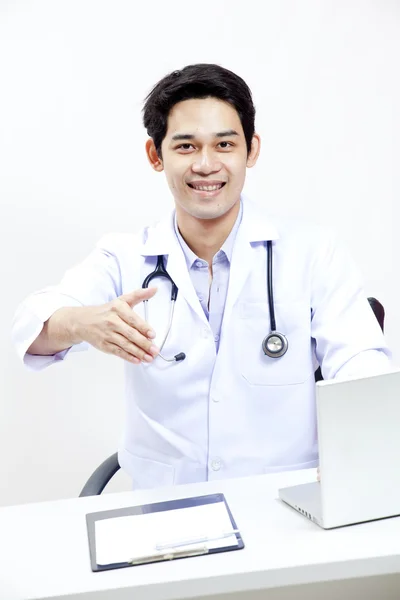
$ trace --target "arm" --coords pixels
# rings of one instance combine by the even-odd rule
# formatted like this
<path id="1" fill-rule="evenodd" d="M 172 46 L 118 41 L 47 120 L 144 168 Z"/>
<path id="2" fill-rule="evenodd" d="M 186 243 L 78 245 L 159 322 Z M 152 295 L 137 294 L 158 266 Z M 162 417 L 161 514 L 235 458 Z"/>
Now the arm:
<path id="1" fill-rule="evenodd" d="M 320 364 L 324 379 L 362 376 L 392 370 L 391 355 L 380 327 L 370 306 L 362 284 L 360 273 L 345 247 L 330 235 L 325 237 L 314 250 L 314 262 L 312 280 L 312 336 L 315 340 L 317 360 Z"/>
<path id="2" fill-rule="evenodd" d="M 39 355 L 43 356 L 54 355 L 75 345 L 83 342 L 83 338 L 79 337 L 77 323 L 82 314 L 84 307 L 72 307 L 68 308 L 60 308 L 44 323 L 43 328 L 39 335 L 27 349 L 27 353 L 31 355 Z"/>
<path id="3" fill-rule="evenodd" d="M 137 365 L 142 361 L 151 362 L 158 353 L 158 349 L 152 342 L 155 335 L 151 328 L 133 309 L 138 304 L 151 298 L 156 292 L 156 288 L 150 288 L 134 290 L 125 294 L 121 294 L 120 266 L 116 253 L 111 252 L 109 248 L 113 246 L 111 239 L 104 238 L 86 260 L 67 272 L 59 286 L 34 294 L 23 303 L 16 315 L 13 332 L 16 345 L 20 355 L 26 365 L 35 370 L 41 369 L 65 357 L 70 350 L 84 349 L 89 345 L 106 353 L 112 354 Z M 132 239 L 128 240 L 128 248 L 132 253 Z M 119 253 L 125 254 L 126 249 L 123 245 Z"/>
<path id="4" fill-rule="evenodd" d="M 158 349 L 152 342 L 155 334 L 148 324 L 137 314 L 132 309 L 138 304 L 153 297 L 157 288 L 139 289 L 120 296 L 111 302 L 96 306 L 60 309 L 55 312 L 45 324 L 40 334 L 31 345 L 28 350 L 28 354 L 44 356 L 53 355 L 76 344 L 86 342 L 101 351 L 118 356 L 134 364 L 138 364 L 142 361 L 151 362 L 158 353 Z"/>
<path id="5" fill-rule="evenodd" d="M 102 238 L 91 253 L 80 263 L 67 271 L 58 285 L 49 287 L 29 295 L 18 307 L 14 319 L 12 330 L 13 342 L 21 359 L 27 367 L 36 370 L 42 369 L 66 357 L 70 350 L 75 351 L 87 350 L 88 346 L 77 334 L 75 327 L 75 318 L 85 307 L 99 305 L 112 301 L 121 294 L 121 280 L 118 260 L 112 248 L 116 247 L 116 237 L 112 234 Z"/>

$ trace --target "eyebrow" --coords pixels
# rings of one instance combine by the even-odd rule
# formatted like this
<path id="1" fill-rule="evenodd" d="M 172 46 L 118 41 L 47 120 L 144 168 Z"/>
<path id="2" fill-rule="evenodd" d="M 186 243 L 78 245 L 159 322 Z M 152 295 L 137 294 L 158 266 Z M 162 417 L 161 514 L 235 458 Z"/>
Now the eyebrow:
<path id="1" fill-rule="evenodd" d="M 215 138 L 219 138 L 235 136 L 239 136 L 238 132 L 232 129 L 228 130 L 227 130 L 216 133 L 214 135 Z M 172 138 L 173 141 L 182 140 L 191 140 L 195 139 L 196 136 L 193 134 L 175 134 Z"/>

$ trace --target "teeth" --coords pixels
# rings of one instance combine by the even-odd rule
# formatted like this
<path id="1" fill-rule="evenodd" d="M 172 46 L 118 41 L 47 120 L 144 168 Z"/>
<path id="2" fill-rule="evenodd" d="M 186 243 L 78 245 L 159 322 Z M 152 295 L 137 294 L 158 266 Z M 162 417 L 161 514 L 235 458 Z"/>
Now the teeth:
<path id="1" fill-rule="evenodd" d="M 217 184 L 219 185 L 209 186 L 197 186 L 193 185 L 194 189 L 202 191 L 214 191 L 220 189 L 222 186 L 222 184 Z"/>

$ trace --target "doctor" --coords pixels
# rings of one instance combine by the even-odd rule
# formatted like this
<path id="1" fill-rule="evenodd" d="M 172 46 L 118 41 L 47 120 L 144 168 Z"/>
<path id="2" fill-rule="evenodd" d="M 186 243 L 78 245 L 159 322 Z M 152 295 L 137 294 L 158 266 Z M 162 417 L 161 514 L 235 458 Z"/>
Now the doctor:
<path id="1" fill-rule="evenodd" d="M 149 137 L 145 146 L 150 165 L 157 172 L 164 172 L 176 206 L 168 220 L 133 234 L 107 234 L 83 262 L 67 271 L 59 285 L 32 294 L 17 308 L 13 332 L 18 353 L 28 368 L 39 370 L 66 358 L 70 352 L 91 347 L 124 358 L 126 381 L 126 422 L 118 460 L 139 488 L 236 477 L 318 466 L 318 453 L 313 373 L 319 364 L 326 379 L 390 369 L 390 353 L 363 290 L 357 268 L 329 230 L 268 218 L 263 209 L 273 201 L 260 195 L 258 206 L 242 195 L 247 169 L 256 165 L 261 141 L 254 128 L 255 111 L 249 87 L 239 76 L 217 65 L 197 64 L 172 73 L 159 81 L 145 101 L 144 121 Z M 145 280 L 156 270 L 166 270 L 169 277 Z"/>

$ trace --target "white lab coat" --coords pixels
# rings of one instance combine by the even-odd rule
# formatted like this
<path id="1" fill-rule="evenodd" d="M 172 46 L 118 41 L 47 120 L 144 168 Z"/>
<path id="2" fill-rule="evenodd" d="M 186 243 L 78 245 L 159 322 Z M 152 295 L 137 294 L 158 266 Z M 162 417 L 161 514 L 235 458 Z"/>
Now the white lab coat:
<path id="1" fill-rule="evenodd" d="M 233 251 L 228 292 L 217 356 L 212 332 L 193 287 L 182 250 L 174 232 L 172 214 L 166 221 L 135 234 L 111 234 L 103 238 L 87 259 L 67 272 L 59 286 L 45 289 L 28 297 L 17 310 L 14 326 L 14 338 L 19 354 L 29 368 L 40 369 L 68 355 L 68 350 L 54 357 L 35 357 L 24 354 L 52 313 L 63 306 L 99 305 L 140 287 L 145 276 L 155 268 L 157 254 L 168 255 L 167 270 L 179 289 L 172 329 L 163 353 L 167 358 L 184 351 L 187 359 L 179 363 L 168 363 L 158 358 L 151 364 L 132 365 L 126 362 L 126 411 L 125 428 L 118 459 L 138 488 L 195 482 L 313 467 L 318 464 L 314 372 L 319 361 L 325 379 L 350 375 L 390 370 L 390 353 L 360 283 L 359 273 L 343 248 L 328 230 L 315 226 L 270 219 L 246 198 L 242 220 Z M 274 292 L 277 329 L 287 336 L 289 345 L 286 355 L 276 360 L 263 355 L 261 342 L 270 329 L 266 282 L 266 240 L 273 240 Z M 156 343 L 162 338 L 168 322 L 170 286 L 157 279 L 158 293 L 149 303 L 149 321 L 157 333 Z M 135 308 L 143 317 L 143 304 Z M 84 349 L 87 345 L 81 344 L 72 350 Z"/>

